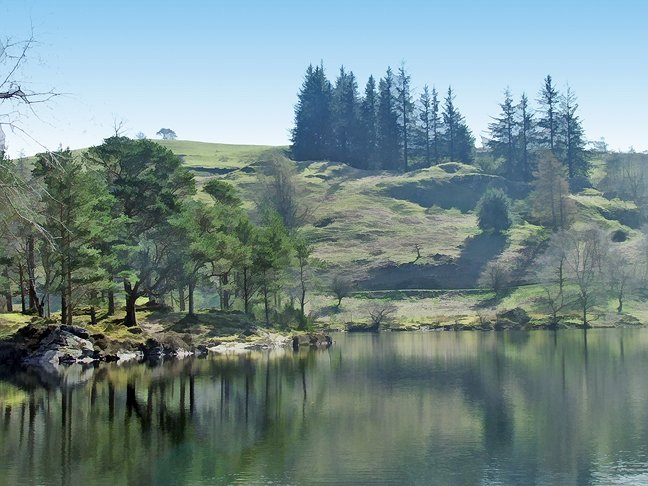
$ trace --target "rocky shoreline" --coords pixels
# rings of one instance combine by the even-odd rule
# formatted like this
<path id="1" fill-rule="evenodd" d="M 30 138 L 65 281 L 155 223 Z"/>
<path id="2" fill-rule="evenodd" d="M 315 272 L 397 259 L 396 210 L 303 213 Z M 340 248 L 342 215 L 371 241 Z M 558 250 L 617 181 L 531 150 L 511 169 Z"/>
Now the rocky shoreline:
<path id="1" fill-rule="evenodd" d="M 169 335 L 150 336 L 144 343 L 117 342 L 109 339 L 103 334 L 93 334 L 83 327 L 62 325 L 39 326 L 29 323 L 9 338 L 0 342 L 0 365 L 34 367 L 55 373 L 61 365 L 109 362 L 145 361 L 154 363 L 166 359 L 180 359 L 191 356 L 205 357 L 210 353 L 227 354 L 282 348 L 298 349 L 303 346 L 320 347 L 330 347 L 333 342 L 330 336 L 322 333 L 305 333 L 287 335 L 258 328 L 251 328 L 234 340 L 224 341 L 215 340 L 190 346 L 180 339 Z"/>

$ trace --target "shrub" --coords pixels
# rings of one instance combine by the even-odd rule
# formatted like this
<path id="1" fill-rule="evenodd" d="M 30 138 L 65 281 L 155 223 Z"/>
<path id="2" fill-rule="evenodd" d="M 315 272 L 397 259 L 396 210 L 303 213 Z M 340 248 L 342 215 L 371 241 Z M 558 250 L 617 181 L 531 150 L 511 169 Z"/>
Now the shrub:
<path id="1" fill-rule="evenodd" d="M 483 231 L 492 230 L 497 233 L 509 228 L 512 223 L 510 215 L 510 200 L 501 189 L 491 188 L 486 191 L 480 200 L 477 205 L 478 219 L 479 228 Z"/>

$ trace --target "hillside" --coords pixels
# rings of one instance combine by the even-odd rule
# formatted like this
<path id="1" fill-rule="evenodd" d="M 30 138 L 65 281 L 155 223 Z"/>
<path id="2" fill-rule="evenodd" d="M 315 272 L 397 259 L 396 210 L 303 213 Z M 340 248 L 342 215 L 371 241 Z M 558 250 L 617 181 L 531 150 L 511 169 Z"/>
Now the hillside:
<path id="1" fill-rule="evenodd" d="M 536 317 L 543 316 L 536 303 L 541 290 L 533 286 L 534 261 L 544 250 L 550 231 L 524 220 L 529 211 L 524 199 L 531 187 L 484 173 L 477 167 L 456 163 L 449 163 L 405 174 L 398 174 L 382 171 L 364 171 L 334 162 L 301 162 L 295 164 L 303 202 L 310 210 L 306 232 L 315 244 L 315 256 L 324 263 L 313 281 L 316 292 L 309 304 L 311 311 L 322 320 L 339 323 L 366 319 L 364 309 L 368 298 L 389 296 L 395 298 L 398 306 L 397 319 L 401 324 L 421 325 L 448 322 L 474 323 L 482 314 L 520 305 L 536 310 Z M 285 156 L 285 147 L 240 146 L 164 140 L 164 145 L 183 157 L 195 175 L 200 187 L 208 178 L 221 177 L 235 185 L 253 212 L 258 194 L 258 174 L 275 158 Z M 571 197 L 578 208 L 576 227 L 595 222 L 611 234 L 620 229 L 627 235 L 626 247 L 636 247 L 643 238 L 638 230 L 638 211 L 634 203 L 614 197 L 605 197 L 601 190 L 591 188 Z M 513 198 L 517 216 L 513 226 L 503 235 L 481 234 L 472 210 L 484 191 L 491 186 L 503 188 Z M 527 286 L 511 289 L 505 298 L 496 300 L 488 292 L 477 290 L 479 277 L 489 260 L 503 258 L 513 262 L 517 280 Z M 356 293 L 337 310 L 327 289 L 331 277 L 339 273 L 351 276 L 355 282 Z M 605 160 L 594 160 L 593 180 L 596 186 L 606 179 Z M 627 309 L 640 318 L 644 312 L 642 304 L 630 303 Z"/>

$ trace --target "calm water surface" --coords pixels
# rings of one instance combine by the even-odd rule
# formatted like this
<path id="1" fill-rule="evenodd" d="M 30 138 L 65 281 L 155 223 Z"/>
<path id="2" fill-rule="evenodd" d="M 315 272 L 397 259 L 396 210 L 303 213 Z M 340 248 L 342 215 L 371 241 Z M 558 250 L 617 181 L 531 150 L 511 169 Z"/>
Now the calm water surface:
<path id="1" fill-rule="evenodd" d="M 156 367 L 138 364 L 92 368 L 70 367 L 62 378 L 4 372 L 0 376 L 0 484 L 82 485 L 215 484 L 648 484 L 648 330 L 593 330 L 584 335 L 583 331 L 478 333 L 387 333 L 380 335 L 335 335 L 336 343 L 330 350 L 268 353 L 169 362 Z"/>

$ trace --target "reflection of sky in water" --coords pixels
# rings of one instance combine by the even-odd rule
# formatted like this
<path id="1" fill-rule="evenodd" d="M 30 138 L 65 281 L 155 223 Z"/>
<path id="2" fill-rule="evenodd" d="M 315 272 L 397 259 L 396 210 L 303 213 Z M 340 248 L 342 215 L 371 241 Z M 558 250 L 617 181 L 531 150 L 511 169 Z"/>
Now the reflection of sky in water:
<path id="1" fill-rule="evenodd" d="M 93 368 L 69 367 L 63 377 L 25 373 L 5 374 L 0 384 L 0 460 L 8 483 L 77 484 L 90 480 L 100 484 L 266 483 L 293 484 L 635 484 L 648 480 L 648 376 L 642 372 L 648 364 L 648 330 L 598 330 L 589 332 L 585 341 L 582 331 L 495 333 L 459 332 L 336 336 L 337 343 L 330 350 L 239 354 L 200 360 L 171 361 L 156 367 L 134 364 Z"/>

